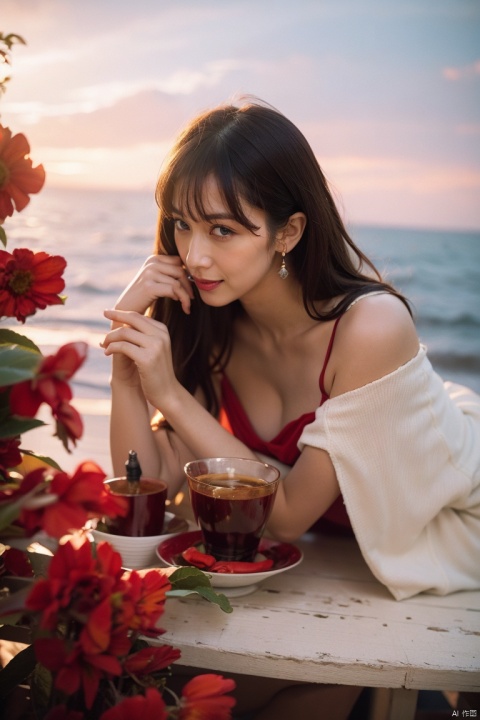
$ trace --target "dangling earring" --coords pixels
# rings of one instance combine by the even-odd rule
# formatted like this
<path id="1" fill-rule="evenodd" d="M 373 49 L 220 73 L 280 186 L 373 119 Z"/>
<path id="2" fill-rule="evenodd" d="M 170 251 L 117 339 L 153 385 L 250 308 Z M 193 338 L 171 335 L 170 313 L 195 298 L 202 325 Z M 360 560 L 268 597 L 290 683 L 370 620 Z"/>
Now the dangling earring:
<path id="1" fill-rule="evenodd" d="M 284 280 L 288 277 L 289 273 L 287 268 L 286 267 L 285 259 L 286 251 L 286 245 L 285 245 L 283 250 L 282 251 L 282 259 L 281 266 L 278 272 L 279 277 L 283 280 Z"/>

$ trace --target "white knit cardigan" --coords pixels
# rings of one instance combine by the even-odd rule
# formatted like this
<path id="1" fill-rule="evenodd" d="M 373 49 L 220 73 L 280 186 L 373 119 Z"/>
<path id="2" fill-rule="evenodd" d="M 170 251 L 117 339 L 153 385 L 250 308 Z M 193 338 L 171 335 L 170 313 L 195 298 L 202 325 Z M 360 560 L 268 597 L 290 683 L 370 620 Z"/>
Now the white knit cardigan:
<path id="1" fill-rule="evenodd" d="M 434 371 L 422 345 L 416 357 L 392 373 L 365 386 L 330 399 L 316 411 L 316 419 L 304 429 L 299 441 L 300 450 L 306 445 L 324 449 L 331 457 L 352 527 L 364 557 L 375 576 L 400 600 L 424 591 L 441 595 L 459 590 L 480 588 L 480 397 L 468 389 L 452 383 L 444 383 Z"/>

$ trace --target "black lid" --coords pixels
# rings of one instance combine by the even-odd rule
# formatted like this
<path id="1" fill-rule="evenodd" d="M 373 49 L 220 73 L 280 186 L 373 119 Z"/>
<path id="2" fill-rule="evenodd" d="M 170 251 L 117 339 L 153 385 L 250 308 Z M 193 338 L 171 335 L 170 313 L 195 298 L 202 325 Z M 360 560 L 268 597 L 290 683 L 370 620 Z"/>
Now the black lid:
<path id="1" fill-rule="evenodd" d="M 126 473 L 126 477 L 128 481 L 139 481 L 142 474 L 142 470 L 140 465 L 138 459 L 136 451 L 132 450 L 129 453 L 128 459 L 125 463 Z"/>

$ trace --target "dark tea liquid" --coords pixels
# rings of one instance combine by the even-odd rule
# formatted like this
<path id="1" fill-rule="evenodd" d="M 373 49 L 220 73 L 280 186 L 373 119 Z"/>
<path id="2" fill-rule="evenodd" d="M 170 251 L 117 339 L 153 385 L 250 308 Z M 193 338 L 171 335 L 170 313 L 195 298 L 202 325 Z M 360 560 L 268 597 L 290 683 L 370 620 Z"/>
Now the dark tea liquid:
<path id="1" fill-rule="evenodd" d="M 165 485 L 143 477 L 140 481 L 129 482 L 126 478 L 117 478 L 107 483 L 112 492 L 127 498 L 129 506 L 128 514 L 124 517 L 110 518 L 106 519 L 106 524 L 108 528 L 108 532 L 119 535 L 137 537 L 142 537 L 158 535 L 162 534 L 165 514 L 165 503 L 167 496 L 167 490 Z"/>
<path id="2" fill-rule="evenodd" d="M 219 560 L 252 562 L 255 558 L 259 541 L 272 508 L 275 495 L 276 483 L 268 483 L 263 479 L 240 475 L 230 476 L 225 473 L 202 475 L 190 483 L 190 496 L 195 517 L 202 531 L 207 553 Z"/>

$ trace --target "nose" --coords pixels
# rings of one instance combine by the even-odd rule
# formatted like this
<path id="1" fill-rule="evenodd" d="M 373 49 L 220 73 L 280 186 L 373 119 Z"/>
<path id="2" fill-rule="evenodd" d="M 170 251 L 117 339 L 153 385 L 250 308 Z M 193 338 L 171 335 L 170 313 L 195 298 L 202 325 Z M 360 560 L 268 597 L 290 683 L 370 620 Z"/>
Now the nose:
<path id="1" fill-rule="evenodd" d="M 185 261 L 185 263 L 189 270 L 194 273 L 196 269 L 202 269 L 209 268 L 212 263 L 209 252 L 209 246 L 208 239 L 204 237 L 203 233 L 196 231 L 198 232 L 192 232 Z"/>

